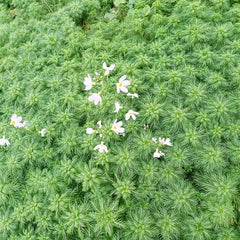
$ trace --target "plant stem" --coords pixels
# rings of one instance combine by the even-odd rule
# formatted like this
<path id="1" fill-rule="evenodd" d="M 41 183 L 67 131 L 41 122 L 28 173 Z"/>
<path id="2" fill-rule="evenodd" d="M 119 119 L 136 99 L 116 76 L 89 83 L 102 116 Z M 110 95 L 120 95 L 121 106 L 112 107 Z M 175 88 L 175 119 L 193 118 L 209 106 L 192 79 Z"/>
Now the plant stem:
<path id="1" fill-rule="evenodd" d="M 10 128 L 14 129 L 12 128 L 17 129 L 18 129 L 18 130 L 26 132 L 34 135 L 40 138 L 42 138 L 39 134 L 27 129 L 23 128 L 17 128 L 13 126 L 6 126 L 5 125 L 4 130 L 5 128 L 4 133 L 6 132 L 6 129 Z"/>

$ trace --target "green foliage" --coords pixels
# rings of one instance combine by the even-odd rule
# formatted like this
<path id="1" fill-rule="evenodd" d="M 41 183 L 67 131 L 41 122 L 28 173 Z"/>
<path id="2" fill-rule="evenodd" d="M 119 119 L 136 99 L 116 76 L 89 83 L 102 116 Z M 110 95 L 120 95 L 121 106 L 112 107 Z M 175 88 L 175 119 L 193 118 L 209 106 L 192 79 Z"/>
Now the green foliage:
<path id="1" fill-rule="evenodd" d="M 144 212 L 141 210 L 138 211 L 129 213 L 128 221 L 126 222 L 127 226 L 125 227 L 124 234 L 125 239 L 131 239 L 135 240 L 139 239 L 143 240 L 153 239 L 154 235 L 157 234 L 157 230 L 156 229 L 153 225 L 154 223 L 150 216 L 149 216 L 148 212 Z"/>
<path id="2" fill-rule="evenodd" d="M 0 147 L 0 239 L 19 240 L 34 239 L 85 239 L 113 240 L 188 239 L 204 240 L 209 239 L 230 240 L 240 239 L 239 223 L 240 215 L 239 186 L 240 167 L 239 120 L 240 99 L 239 95 L 240 71 L 239 59 L 240 49 L 240 6 L 237 0 L 83 0 L 1 0 L 0 5 L 0 135 L 1 142 L 6 137 L 10 145 Z M 137 93 L 140 98 L 132 98 L 121 92 L 116 94 L 116 83 L 124 74 L 131 83 L 128 87 L 129 93 Z M 16 128 L 9 124 L 14 113 L 28 122 L 28 128 Z M 118 135 L 111 129 L 115 119 L 124 123 L 125 135 Z M 102 105 L 96 105 L 88 100 L 89 93 L 101 92 Z M 89 73 L 95 83 L 89 92 L 85 91 L 84 79 Z M 108 76 L 104 76 L 103 62 L 116 65 Z M 125 120 L 125 115 L 130 109 L 139 113 L 136 120 Z M 108 152 L 93 151 L 102 140 L 108 148 Z M 164 146 L 159 143 L 158 137 L 171 139 L 172 147 Z M 165 155 L 158 158 L 153 156 L 157 146 Z M 116 114 L 114 104 L 117 100 L 123 108 Z M 87 127 L 99 132 L 92 134 L 86 134 Z M 45 128 L 47 132 L 43 138 L 38 132 Z M 96 123 L 101 120 L 102 128 Z M 151 138 L 157 138 L 156 143 Z"/>
<path id="3" fill-rule="evenodd" d="M 200 217 L 188 218 L 187 220 L 187 224 L 185 227 L 185 235 L 186 239 L 196 239 L 200 240 L 207 239 L 211 239 L 210 230 L 212 228 L 211 223 L 207 217 L 205 216 L 198 216 Z"/>
<path id="4" fill-rule="evenodd" d="M 176 215 L 175 216 L 172 212 L 168 212 L 164 211 L 159 213 L 158 212 L 159 218 L 157 224 L 157 226 L 158 228 L 159 226 L 162 239 L 177 239 L 179 235 L 179 231 L 180 227 L 179 220 Z"/>
<path id="5" fill-rule="evenodd" d="M 112 235 L 114 231 L 114 228 L 121 228 L 124 226 L 123 225 L 119 219 L 118 219 L 123 209 L 118 207 L 118 202 L 116 201 L 112 202 L 108 201 L 104 201 L 104 199 L 96 199 L 96 200 L 92 202 L 92 203 L 94 210 L 91 214 L 92 218 L 93 218 L 95 223 L 94 228 L 94 232 L 104 232 L 108 235 Z"/>

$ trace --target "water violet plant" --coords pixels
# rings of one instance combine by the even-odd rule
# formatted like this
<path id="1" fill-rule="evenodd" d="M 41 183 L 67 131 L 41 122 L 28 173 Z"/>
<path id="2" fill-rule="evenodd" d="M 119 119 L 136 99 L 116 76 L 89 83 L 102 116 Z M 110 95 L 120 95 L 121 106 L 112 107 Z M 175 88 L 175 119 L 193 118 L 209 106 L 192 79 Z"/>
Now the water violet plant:
<path id="1" fill-rule="evenodd" d="M 239 32 L 240 18 L 238 1 L 234 0 L 53 0 L 46 1 L 24 0 L 1 0 L 0 5 L 0 169 L 0 239 L 19 240 L 33 239 L 39 240 L 102 239 L 121 240 L 218 239 L 231 240 L 240 239 L 239 220 L 239 189 L 240 174 L 239 116 L 240 100 L 239 96 L 240 76 L 239 57 L 240 51 Z"/>

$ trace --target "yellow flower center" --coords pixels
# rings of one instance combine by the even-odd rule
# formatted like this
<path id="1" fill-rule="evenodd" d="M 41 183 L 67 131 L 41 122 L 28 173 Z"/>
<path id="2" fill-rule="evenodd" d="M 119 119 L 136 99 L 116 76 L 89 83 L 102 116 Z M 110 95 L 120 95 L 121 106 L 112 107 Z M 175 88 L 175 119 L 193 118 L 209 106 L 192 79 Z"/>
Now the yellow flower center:
<path id="1" fill-rule="evenodd" d="M 14 121 L 11 122 L 15 125 L 17 123 Z"/>
<path id="2" fill-rule="evenodd" d="M 132 116 L 133 114 L 133 112 L 131 112 L 128 114 Z"/>
<path id="3" fill-rule="evenodd" d="M 121 83 L 120 82 L 119 87 L 122 87 L 123 85 L 123 83 Z"/>
<path id="4" fill-rule="evenodd" d="M 100 96 L 100 92 L 96 95 Z"/>
<path id="5" fill-rule="evenodd" d="M 117 127 L 116 126 L 113 127 L 116 131 Z"/>

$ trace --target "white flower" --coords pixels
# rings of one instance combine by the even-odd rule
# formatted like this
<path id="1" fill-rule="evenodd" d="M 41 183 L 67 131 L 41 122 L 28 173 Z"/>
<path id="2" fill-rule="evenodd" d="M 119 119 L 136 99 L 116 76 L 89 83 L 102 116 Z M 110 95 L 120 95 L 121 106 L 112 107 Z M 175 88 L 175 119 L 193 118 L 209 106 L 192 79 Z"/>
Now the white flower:
<path id="1" fill-rule="evenodd" d="M 6 138 L 5 140 L 5 136 L 4 135 L 2 139 L 0 139 L 0 145 L 2 145 L 2 146 L 6 144 L 8 147 L 10 144 L 10 143 Z"/>
<path id="2" fill-rule="evenodd" d="M 92 134 L 96 131 L 91 128 L 87 128 L 86 131 L 87 134 Z"/>
<path id="3" fill-rule="evenodd" d="M 101 120 L 97 122 L 97 123 L 100 129 L 101 127 L 102 129 L 102 121 Z"/>
<path id="4" fill-rule="evenodd" d="M 149 129 L 149 125 L 145 125 L 143 126 L 144 130 Z"/>
<path id="5" fill-rule="evenodd" d="M 125 115 L 125 119 L 128 120 L 130 119 L 131 116 L 133 120 L 136 120 L 136 116 L 134 116 L 139 114 L 139 113 L 132 110 L 129 110 L 127 114 Z"/>
<path id="6" fill-rule="evenodd" d="M 27 130 L 29 123 L 28 125 L 28 121 L 24 121 L 23 124 L 23 128 L 24 126 Z"/>
<path id="7" fill-rule="evenodd" d="M 121 122 L 123 121 L 117 122 L 117 120 L 116 118 L 112 126 L 112 130 L 116 132 L 117 134 L 122 133 L 124 133 L 125 129 L 122 127 L 121 127 L 123 123 Z"/>
<path id="8" fill-rule="evenodd" d="M 42 137 L 44 137 L 46 133 L 46 128 L 45 128 L 40 131 L 38 132 L 40 133 Z"/>
<path id="9" fill-rule="evenodd" d="M 120 109 L 124 108 L 121 106 L 120 106 L 119 102 L 116 102 L 115 105 L 116 108 L 114 112 L 118 113 Z"/>
<path id="10" fill-rule="evenodd" d="M 100 95 L 100 91 L 99 93 L 92 93 L 90 97 L 87 99 L 90 101 L 94 101 L 94 103 L 96 106 L 99 102 L 101 106 L 102 104 L 102 99 Z"/>
<path id="11" fill-rule="evenodd" d="M 19 128 L 24 127 L 24 125 L 22 122 L 21 124 L 22 118 L 20 115 L 18 118 L 16 114 L 13 114 L 11 118 L 11 122 L 10 125 L 15 125 L 13 126 Z"/>
<path id="12" fill-rule="evenodd" d="M 102 143 L 98 145 L 94 147 L 94 150 L 97 150 L 98 149 L 100 153 L 104 153 L 102 152 L 106 151 L 104 152 L 108 153 L 107 146 L 103 144 L 103 142 L 100 142 Z"/>
<path id="13" fill-rule="evenodd" d="M 103 65 L 103 69 L 105 69 L 106 70 L 104 74 L 105 75 L 109 75 L 110 71 L 111 69 L 112 71 L 115 67 L 115 64 L 110 65 L 110 67 L 107 67 L 106 63 L 104 61 Z"/>
<path id="14" fill-rule="evenodd" d="M 125 87 L 129 85 L 130 85 L 130 81 L 128 80 L 124 80 L 126 79 L 126 75 L 124 75 L 119 79 L 119 83 L 117 83 L 117 93 L 121 93 L 119 92 L 121 91 L 125 93 L 129 92 L 127 91 L 129 90 Z"/>
<path id="15" fill-rule="evenodd" d="M 160 138 L 159 136 L 159 142 L 163 144 L 164 146 L 165 138 Z"/>
<path id="16" fill-rule="evenodd" d="M 167 138 L 165 142 L 164 143 L 164 144 L 169 146 L 173 146 L 172 143 L 171 143 L 169 138 Z"/>
<path id="17" fill-rule="evenodd" d="M 168 137 L 165 141 L 165 138 L 161 138 L 163 139 L 159 138 L 159 142 L 163 144 L 164 145 L 173 146 L 172 143 L 171 143 L 169 138 Z"/>
<path id="18" fill-rule="evenodd" d="M 132 93 L 134 94 L 128 93 L 127 96 L 131 96 L 133 98 L 138 98 L 139 97 L 137 93 Z"/>
<path id="19" fill-rule="evenodd" d="M 159 157 L 164 156 L 166 155 L 162 152 L 160 150 L 159 152 L 157 148 L 156 151 L 155 151 L 153 156 L 156 158 L 161 158 Z"/>
<path id="20" fill-rule="evenodd" d="M 88 77 L 85 77 L 84 81 L 84 85 L 87 87 L 83 90 L 90 90 L 94 84 L 94 82 L 92 82 L 92 79 L 90 75 L 88 73 Z"/>
<path id="21" fill-rule="evenodd" d="M 157 142 L 157 138 L 152 138 L 152 142 L 153 140 L 156 144 Z"/>

